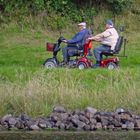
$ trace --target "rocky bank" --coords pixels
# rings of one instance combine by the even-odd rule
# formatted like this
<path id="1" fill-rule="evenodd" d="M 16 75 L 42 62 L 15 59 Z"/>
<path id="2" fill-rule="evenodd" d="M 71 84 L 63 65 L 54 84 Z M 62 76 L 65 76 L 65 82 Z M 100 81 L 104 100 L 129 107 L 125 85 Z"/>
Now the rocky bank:
<path id="1" fill-rule="evenodd" d="M 50 115 L 46 117 L 31 118 L 26 114 L 22 114 L 16 117 L 10 114 L 8 114 L 4 116 L 0 119 L 0 131 L 11 130 L 61 130 L 65 130 L 86 131 L 107 130 L 114 130 L 112 131 L 119 130 L 140 130 L 140 116 L 134 114 L 129 111 L 125 110 L 121 108 L 114 110 L 116 111 L 110 112 L 98 111 L 98 110 L 92 107 L 88 107 L 84 110 L 81 110 L 77 109 L 73 111 L 67 111 L 64 107 L 60 106 L 56 106 Z"/>

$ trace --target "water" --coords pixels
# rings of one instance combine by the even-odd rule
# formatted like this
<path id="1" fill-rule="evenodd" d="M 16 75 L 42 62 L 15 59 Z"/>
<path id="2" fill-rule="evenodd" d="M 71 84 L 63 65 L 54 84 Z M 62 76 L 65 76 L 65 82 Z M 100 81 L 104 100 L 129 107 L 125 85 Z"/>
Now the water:
<path id="1" fill-rule="evenodd" d="M 106 131 L 108 132 L 103 131 L 95 132 L 66 132 L 62 131 L 56 132 L 50 132 L 46 131 L 34 132 L 33 131 L 29 132 L 13 132 L 10 131 L 6 132 L 0 132 L 0 140 L 140 140 L 140 132 L 128 131 L 118 132 Z"/>

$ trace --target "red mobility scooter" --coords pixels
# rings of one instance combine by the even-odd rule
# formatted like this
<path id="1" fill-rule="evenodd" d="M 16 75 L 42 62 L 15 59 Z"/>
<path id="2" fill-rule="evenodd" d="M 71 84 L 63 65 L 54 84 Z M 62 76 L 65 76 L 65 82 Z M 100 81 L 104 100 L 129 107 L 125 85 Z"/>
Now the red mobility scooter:
<path id="1" fill-rule="evenodd" d="M 84 50 L 79 50 L 75 59 L 69 61 L 67 65 L 64 65 L 63 62 L 59 62 L 58 58 L 57 60 L 57 55 L 58 53 L 61 49 L 60 45 L 63 40 L 66 40 L 62 37 L 61 36 L 55 44 L 50 43 L 46 43 L 46 47 L 47 51 L 53 52 L 53 57 L 51 58 L 45 59 L 47 60 L 43 63 L 44 67 L 48 68 L 63 67 L 75 68 L 76 67 L 80 69 L 91 68 L 93 67 L 94 61 L 88 58 L 88 50 L 91 46 L 91 42 L 90 41 L 85 43 L 83 49 Z M 124 57 L 125 55 L 125 50 L 126 38 L 125 40 L 121 34 L 118 39 L 117 43 L 113 52 L 102 52 L 101 56 L 102 55 L 106 56 L 106 58 L 102 59 L 101 64 L 100 62 L 100 67 L 103 68 L 114 69 L 118 67 L 119 59 L 116 55 L 117 54 L 120 52 L 123 42 L 124 42 Z M 120 31 L 123 32 L 124 30 L 124 28 L 121 28 Z M 113 56 L 114 57 L 109 57 L 109 56 Z"/>
<path id="2" fill-rule="evenodd" d="M 64 41 L 62 40 L 66 40 L 62 37 L 61 36 L 55 44 L 50 43 L 46 43 L 46 50 L 52 52 L 53 52 L 53 57 L 51 58 L 49 58 L 43 63 L 44 67 L 48 68 L 63 67 L 73 68 L 78 67 L 80 69 L 88 68 L 92 66 L 92 61 L 90 60 L 86 57 L 88 52 L 88 47 L 89 49 L 90 42 L 86 43 L 83 48 L 83 50 L 78 50 L 77 54 L 75 59 L 71 60 L 70 59 L 67 65 L 62 62 L 59 61 L 57 57 L 58 52 L 61 50 L 61 46 L 59 45 Z"/>
<path id="3" fill-rule="evenodd" d="M 102 52 L 101 56 L 102 55 L 103 55 L 107 58 L 102 59 L 102 61 L 100 63 L 100 68 L 104 68 L 113 69 L 117 68 L 119 63 L 119 59 L 116 55 L 117 53 L 118 55 L 120 51 L 124 40 L 123 37 L 124 36 L 119 36 L 117 43 L 115 47 L 115 50 L 114 51 L 106 52 Z M 77 66 L 79 69 L 83 69 L 88 68 L 93 66 L 94 62 L 88 59 L 87 55 L 88 53 L 89 43 L 91 42 L 88 42 L 88 43 L 84 45 L 84 51 L 83 49 L 84 55 L 82 57 L 77 60 Z M 124 44 L 124 49 L 125 47 L 125 42 Z M 113 56 L 114 57 L 109 57 L 109 56 Z"/>

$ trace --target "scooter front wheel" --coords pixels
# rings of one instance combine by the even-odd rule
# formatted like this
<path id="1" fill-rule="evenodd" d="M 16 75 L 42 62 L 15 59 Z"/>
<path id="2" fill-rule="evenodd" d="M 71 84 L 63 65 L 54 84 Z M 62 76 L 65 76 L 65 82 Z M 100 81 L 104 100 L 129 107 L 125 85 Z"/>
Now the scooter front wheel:
<path id="1" fill-rule="evenodd" d="M 56 63 L 53 62 L 55 61 L 50 60 L 46 60 L 48 61 L 45 61 L 43 65 L 44 65 L 44 67 L 48 69 L 55 68 L 57 67 Z"/>

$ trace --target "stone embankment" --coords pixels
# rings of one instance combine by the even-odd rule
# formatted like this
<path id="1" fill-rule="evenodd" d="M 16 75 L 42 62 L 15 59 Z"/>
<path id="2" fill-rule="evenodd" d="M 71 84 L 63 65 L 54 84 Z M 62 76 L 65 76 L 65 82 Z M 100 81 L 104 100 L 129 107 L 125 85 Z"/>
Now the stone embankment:
<path id="1" fill-rule="evenodd" d="M 97 111 L 95 108 L 89 107 L 82 111 L 77 109 L 78 110 L 72 111 L 66 111 L 64 107 L 60 106 L 55 106 L 49 117 L 30 118 L 28 115 L 24 114 L 19 115 L 18 117 L 14 117 L 13 115 L 9 114 L 8 114 L 4 116 L 0 119 L 0 130 L 45 130 L 49 129 L 54 130 L 68 130 L 85 131 L 106 130 L 114 130 L 112 131 L 119 130 L 140 130 L 140 116 L 134 114 L 129 111 L 127 111 L 123 109 L 117 109 L 117 110 L 113 112 L 109 112 Z"/>

